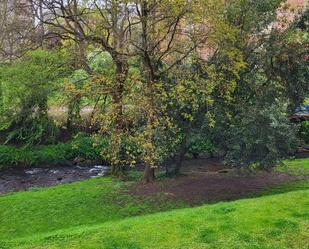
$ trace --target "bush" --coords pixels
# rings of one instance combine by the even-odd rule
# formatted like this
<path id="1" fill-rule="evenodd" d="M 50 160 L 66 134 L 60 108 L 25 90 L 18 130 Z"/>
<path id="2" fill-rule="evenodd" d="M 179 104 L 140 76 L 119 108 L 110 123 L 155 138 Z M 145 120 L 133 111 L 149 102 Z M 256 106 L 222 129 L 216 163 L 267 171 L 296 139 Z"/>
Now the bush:
<path id="1" fill-rule="evenodd" d="M 54 145 L 35 147 L 24 147 L 18 148 L 11 146 L 4 145 L 0 145 L 0 164 L 2 168 L 6 167 L 17 166 L 29 167 L 34 166 L 60 165 L 65 165 L 69 164 L 68 152 L 70 149 L 70 144 L 58 144 Z"/>
<path id="2" fill-rule="evenodd" d="M 54 143 L 58 137 L 59 132 L 53 121 L 48 116 L 48 99 L 52 96 L 59 85 L 64 81 L 65 77 L 70 71 L 66 63 L 68 59 L 64 51 L 49 51 L 38 50 L 29 52 L 19 59 L 7 64 L 0 66 L 0 131 L 6 138 L 6 142 L 11 142 L 21 144 L 34 145 L 50 143 Z"/>
<path id="3" fill-rule="evenodd" d="M 23 117 L 19 117 L 12 123 L 10 128 L 3 132 L 7 134 L 6 138 L 6 142 L 13 142 L 24 143 L 30 145 L 45 143 L 55 143 L 56 139 L 57 139 L 59 134 L 59 130 L 56 126 L 53 121 L 48 118 L 47 116 L 43 116 L 34 114 L 35 115 L 28 115 Z"/>
<path id="4" fill-rule="evenodd" d="M 87 136 L 81 136 L 79 135 L 71 141 L 67 143 L 61 143 L 54 145 L 26 146 L 19 148 L 14 147 L 6 145 L 0 145 L 0 167 L 4 168 L 13 166 L 28 167 L 34 167 L 38 166 L 42 167 L 47 166 L 52 166 L 71 165 L 73 161 L 76 157 L 80 157 L 84 160 L 99 160 L 106 159 L 102 155 L 102 151 L 104 151 L 108 145 L 108 142 L 106 138 L 97 139 Z"/>
<path id="5" fill-rule="evenodd" d="M 11 167 L 38 167 L 72 165 L 75 158 L 80 158 L 82 162 L 83 160 L 98 161 L 103 161 L 108 164 L 108 153 L 110 153 L 110 145 L 107 137 L 94 137 L 82 134 L 79 134 L 70 141 L 66 143 L 61 143 L 53 145 L 27 146 L 18 148 L 13 146 L 5 145 L 0 145 L 0 168 Z M 141 155 L 137 142 L 125 136 L 122 141 L 120 154 L 121 158 L 125 158 L 129 155 L 137 159 Z"/>
<path id="6" fill-rule="evenodd" d="M 301 123 L 300 131 L 299 132 L 299 136 L 302 142 L 304 142 L 307 146 L 309 143 L 309 121 L 305 121 Z"/>
<path id="7" fill-rule="evenodd" d="M 24 153 L 24 149 L 19 149 L 19 150 L 14 147 L 2 145 L 0 147 L 0 164 L 2 167 L 5 166 L 13 165 L 14 166 L 19 164 L 20 163 L 24 163 L 26 157 L 24 156 L 28 153 Z"/>
<path id="8" fill-rule="evenodd" d="M 297 127 L 290 122 L 286 116 L 285 112 L 277 105 L 271 105 L 267 107 L 247 110 L 244 108 L 242 112 L 235 119 L 235 121 L 228 131 L 229 134 L 227 143 L 228 149 L 225 159 L 226 163 L 236 167 L 254 165 L 258 168 L 266 169 L 276 165 L 279 161 L 293 153 L 294 153 L 297 147 L 297 138 L 296 140 Z"/>
<path id="9" fill-rule="evenodd" d="M 101 157 L 102 153 L 108 146 L 108 141 L 105 137 L 95 138 L 92 137 L 79 134 L 72 140 L 70 144 L 71 148 L 69 153 L 69 157 L 71 158 L 80 157 L 87 160 L 93 160 L 97 159 Z"/>
<path id="10" fill-rule="evenodd" d="M 196 155 L 206 153 L 210 155 L 212 157 L 216 150 L 216 147 L 210 138 L 206 137 L 196 137 L 190 142 L 188 152 L 192 154 L 192 155 Z"/>
<path id="11" fill-rule="evenodd" d="M 34 151 L 32 150 L 33 159 L 29 165 L 27 166 L 40 166 L 59 165 L 57 166 L 66 165 L 70 165 L 73 158 L 70 155 L 72 149 L 70 143 L 67 144 L 59 144 L 55 145 L 41 146 L 37 148 L 38 149 L 34 148 L 33 147 Z"/>

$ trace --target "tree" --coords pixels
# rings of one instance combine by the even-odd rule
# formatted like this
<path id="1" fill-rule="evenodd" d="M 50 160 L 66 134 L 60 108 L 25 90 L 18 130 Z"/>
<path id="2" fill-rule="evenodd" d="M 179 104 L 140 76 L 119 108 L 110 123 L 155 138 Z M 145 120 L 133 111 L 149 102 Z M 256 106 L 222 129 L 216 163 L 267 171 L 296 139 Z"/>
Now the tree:
<path id="1" fill-rule="evenodd" d="M 64 66 L 67 59 L 64 52 L 53 51 L 49 52 L 37 50 L 32 52 L 28 52 L 23 58 L 14 61 L 1 67 L 0 79 L 2 96 L 1 97 L 1 105 L 0 130 L 6 134 L 7 142 L 11 141 L 20 142 L 28 144 L 37 144 L 47 142 L 53 142 L 57 138 L 56 129 L 52 121 L 48 116 L 48 99 L 59 81 L 60 83 L 70 72 L 70 68 Z"/>
<path id="2" fill-rule="evenodd" d="M 210 102 L 208 97 L 212 91 L 214 83 L 214 70 L 211 70 L 212 65 L 207 65 L 208 80 L 204 78 L 194 70 L 187 70 L 185 64 L 190 64 L 190 59 L 194 54 L 201 56 L 201 50 L 210 51 L 208 58 L 200 58 L 200 61 L 208 61 L 212 56 L 211 51 L 222 49 L 231 41 L 236 33 L 226 22 L 222 17 L 224 9 L 221 2 L 203 1 L 179 1 L 175 2 L 165 1 L 135 1 L 134 6 L 134 15 L 131 19 L 138 24 L 132 32 L 131 43 L 141 63 L 142 71 L 140 80 L 142 84 L 140 95 L 138 111 L 144 113 L 145 117 L 142 121 L 142 126 L 136 134 L 141 148 L 141 158 L 146 165 L 144 175 L 144 182 L 154 181 L 154 170 L 163 158 L 168 154 L 160 140 L 173 141 L 167 137 L 174 135 L 177 129 L 190 130 L 190 123 L 202 123 L 201 119 L 192 121 L 192 115 L 181 110 L 176 110 L 186 116 L 188 125 L 185 129 L 182 125 L 178 126 L 180 120 L 173 119 L 167 109 L 176 107 L 169 107 L 169 99 L 181 103 L 185 98 L 185 91 L 190 85 L 200 102 L 182 103 L 177 106 L 193 104 L 185 111 L 194 110 L 194 119 L 198 116 L 199 112 L 208 108 L 204 107 Z M 239 70 L 235 66 L 242 67 L 236 63 L 230 72 Z M 242 63 L 237 55 L 232 60 Z M 176 91 L 181 88 L 185 89 L 180 95 Z M 227 85 L 232 81 L 220 82 Z M 175 144 L 167 147 L 175 148 Z M 226 44 L 220 47 L 219 43 Z M 205 10 L 208 15 L 205 18 Z M 196 85 L 194 81 L 199 81 Z M 186 135 L 190 136 L 190 131 Z"/>
<path id="3" fill-rule="evenodd" d="M 231 24 L 241 27 L 241 32 L 238 37 L 237 46 L 243 53 L 246 66 L 241 73 L 231 100 L 227 102 L 217 97 L 216 108 L 218 124 L 216 132 L 220 132 L 220 138 L 225 137 L 223 145 L 227 151 L 226 162 L 235 166 L 246 166 L 253 164 L 263 168 L 268 168 L 275 165 L 279 160 L 288 155 L 295 149 L 296 143 L 295 135 L 297 128 L 288 121 L 287 112 L 303 99 L 306 86 L 304 80 L 306 73 L 304 57 L 304 46 L 300 43 L 295 46 L 295 41 L 292 37 L 298 37 L 296 29 L 280 29 L 278 25 L 274 25 L 277 17 L 277 10 L 283 1 L 260 1 L 256 4 L 249 1 L 242 1 L 230 6 L 227 18 Z M 296 47 L 292 53 L 291 44 Z M 234 11 L 241 11 L 236 15 Z M 245 7 L 250 4 L 250 8 Z M 220 119 L 225 121 L 220 123 Z"/>
<path id="4" fill-rule="evenodd" d="M 140 137 L 142 152 L 142 159 L 145 163 L 144 180 L 146 182 L 154 181 L 155 175 L 155 168 L 160 156 L 155 144 L 156 136 L 160 130 L 160 121 L 162 122 L 164 118 L 164 113 L 159 109 L 158 98 L 156 98 L 159 89 L 160 75 L 160 64 L 165 60 L 167 56 L 175 52 L 175 38 L 179 33 L 182 20 L 187 10 L 183 2 L 171 4 L 167 1 L 136 1 L 135 6 L 137 18 L 140 27 L 138 31 L 137 39 L 132 41 L 132 43 L 142 61 L 143 75 L 144 111 L 146 115 L 143 132 Z M 176 10 L 177 6 L 180 8 Z"/>
<path id="5" fill-rule="evenodd" d="M 116 158 L 120 148 L 120 139 L 121 135 L 124 131 L 123 126 L 123 93 L 128 73 L 128 52 L 131 26 L 135 24 L 130 22 L 130 4 L 126 1 L 117 1 L 113 0 L 105 1 L 88 1 L 80 2 L 76 0 L 71 1 L 67 0 L 56 1 L 42 0 L 33 0 L 34 5 L 41 9 L 46 13 L 46 17 L 39 20 L 53 29 L 50 28 L 51 33 L 63 39 L 75 40 L 79 43 L 84 41 L 93 46 L 109 53 L 113 60 L 116 70 L 112 85 L 104 85 L 106 81 L 98 75 L 94 75 L 96 81 L 102 81 L 102 87 L 111 94 L 112 104 L 108 121 L 109 125 L 108 129 L 102 131 L 110 134 L 115 155 L 110 158 Z M 112 160 L 113 164 L 113 168 L 112 172 L 116 175 L 121 174 L 121 166 L 117 160 Z M 106 120 L 101 121 L 106 123 Z M 102 127 L 107 127 L 103 124 Z"/>
<path id="6" fill-rule="evenodd" d="M 28 0 L 13 1 L 9 0 L 3 0 L 0 4 L 0 59 L 4 61 L 11 60 L 19 57 L 29 49 L 34 47 L 35 43 L 35 23 L 34 16 L 32 12 L 31 6 Z"/>

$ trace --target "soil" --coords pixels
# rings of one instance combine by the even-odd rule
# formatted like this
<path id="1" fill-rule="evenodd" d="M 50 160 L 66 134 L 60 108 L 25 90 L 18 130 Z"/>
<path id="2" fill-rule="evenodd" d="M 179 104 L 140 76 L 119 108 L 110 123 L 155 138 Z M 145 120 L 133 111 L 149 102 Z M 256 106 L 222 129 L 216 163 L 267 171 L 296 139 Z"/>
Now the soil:
<path id="1" fill-rule="evenodd" d="M 138 183 L 134 185 L 130 191 L 131 194 L 139 196 L 150 196 L 154 194 L 160 194 L 176 200 L 183 201 L 192 206 L 207 202 L 210 203 L 221 201 L 229 201 L 252 196 L 256 196 L 258 193 L 267 188 L 275 186 L 282 183 L 298 180 L 298 178 L 291 176 L 292 175 L 273 172 L 245 173 L 241 173 L 233 169 L 227 168 L 217 159 L 211 159 L 201 160 L 197 160 L 187 161 L 184 166 L 184 174 L 174 178 L 167 178 L 145 185 Z"/>
<path id="2" fill-rule="evenodd" d="M 160 194 L 194 205 L 207 202 L 228 201 L 254 195 L 265 188 L 274 186 L 281 183 L 298 180 L 297 178 L 286 174 L 271 172 L 261 172 L 253 174 L 237 172 L 235 169 L 228 168 L 218 159 L 194 159 L 185 161 L 183 168 L 183 175 L 172 178 L 165 178 L 159 179 L 155 182 L 144 185 L 140 182 L 133 184 L 131 189 L 128 192 L 133 195 L 140 196 L 148 196 Z M 97 166 L 89 167 L 72 166 L 68 167 L 46 168 L 24 169 L 12 169 L 0 172 L 0 195 L 6 193 L 27 190 L 33 188 L 51 186 L 59 184 L 72 182 L 76 181 L 104 175 L 109 170 L 107 166 Z"/>

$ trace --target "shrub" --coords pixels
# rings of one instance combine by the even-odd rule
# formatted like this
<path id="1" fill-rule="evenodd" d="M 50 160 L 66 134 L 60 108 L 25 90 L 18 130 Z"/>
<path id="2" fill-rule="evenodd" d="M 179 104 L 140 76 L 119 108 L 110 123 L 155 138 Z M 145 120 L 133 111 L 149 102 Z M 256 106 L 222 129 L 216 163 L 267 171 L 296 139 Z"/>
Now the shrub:
<path id="1" fill-rule="evenodd" d="M 251 108 L 249 111 L 244 108 L 242 112 L 237 116 L 236 116 L 233 124 L 228 131 L 229 134 L 227 143 L 228 149 L 225 159 L 226 163 L 236 167 L 248 166 L 253 164 L 258 168 L 266 169 L 276 165 L 280 160 L 295 152 L 297 145 L 296 132 L 297 134 L 297 127 L 288 120 L 285 113 L 280 106 L 274 104 L 269 106 L 258 109 Z"/>
<path id="2" fill-rule="evenodd" d="M 309 121 L 305 121 L 301 123 L 301 125 L 299 133 L 300 138 L 304 143 L 308 145 L 309 143 Z"/>
<path id="3" fill-rule="evenodd" d="M 0 164 L 3 168 L 3 166 L 13 165 L 13 166 L 18 164 L 18 163 L 22 161 L 21 158 L 24 156 L 20 156 L 23 154 L 22 151 L 10 146 L 0 145 Z"/>
<path id="4" fill-rule="evenodd" d="M 67 156 L 70 149 L 70 144 L 58 144 L 54 145 L 35 147 L 24 147 L 18 148 L 11 146 L 4 145 L 0 145 L 0 164 L 2 168 L 6 167 L 17 166 L 29 167 L 34 166 L 59 165 L 65 165 L 69 164 L 69 158 Z"/>
<path id="5" fill-rule="evenodd" d="M 34 114 L 35 118 L 29 115 L 22 117 L 17 117 L 11 125 L 10 129 L 7 130 L 3 133 L 7 133 L 6 142 L 14 141 L 15 142 L 21 142 L 29 145 L 33 145 L 43 143 L 54 143 L 57 138 L 59 134 L 59 129 L 55 125 L 53 121 L 46 116 L 38 115 Z"/>
<path id="6" fill-rule="evenodd" d="M 72 157 L 70 157 L 71 146 L 69 142 L 68 144 L 59 144 L 55 145 L 41 146 L 36 149 L 37 148 L 32 148 L 32 150 L 33 160 L 29 166 L 54 165 L 59 165 L 57 166 L 66 165 L 70 165 L 71 163 Z"/>
<path id="7" fill-rule="evenodd" d="M 4 145 L 0 145 L 0 166 L 5 167 L 17 166 L 28 167 L 38 166 L 42 167 L 47 166 L 52 166 L 71 165 L 73 161 L 76 157 L 80 157 L 85 160 L 97 160 L 101 159 L 105 160 L 105 158 L 101 156 L 103 150 L 108 146 L 108 142 L 106 138 L 94 138 L 87 136 L 83 135 L 79 135 L 72 140 L 66 143 L 61 143 L 53 145 L 30 146 L 26 146 L 18 148 L 12 146 Z"/>
<path id="8" fill-rule="evenodd" d="M 47 115 L 48 109 L 48 100 L 53 94 L 57 86 L 63 81 L 65 77 L 70 71 L 66 63 L 68 59 L 64 51 L 49 51 L 37 50 L 26 53 L 22 58 L 15 60 L 0 67 L 0 130 L 6 137 L 6 141 L 18 142 L 23 144 L 34 145 L 46 143 L 54 143 L 58 135 L 58 130 L 53 122 Z"/>
<path id="9" fill-rule="evenodd" d="M 109 141 L 107 137 L 94 137 L 83 134 L 79 134 L 70 141 L 66 143 L 61 143 L 53 145 L 27 146 L 18 148 L 13 146 L 5 145 L 0 145 L 0 168 L 11 167 L 35 167 L 72 165 L 74 159 L 78 157 L 82 159 L 82 160 L 101 161 L 108 163 L 108 154 L 110 151 Z M 121 151 L 121 158 L 125 158 L 129 156 L 133 157 L 137 160 L 140 154 L 140 150 L 136 141 L 127 137 L 122 138 Z"/>
<path id="10" fill-rule="evenodd" d="M 99 147 L 94 147 L 94 139 L 90 137 L 78 135 L 78 136 L 74 138 L 71 142 L 71 146 L 70 155 L 69 155 L 71 158 L 80 157 L 84 159 L 94 159 L 100 156 L 100 152 L 98 148 Z"/>
<path id="11" fill-rule="evenodd" d="M 194 138 L 193 138 L 189 145 L 189 147 L 188 152 L 192 154 L 192 155 L 196 155 L 206 153 L 211 155 L 212 157 L 216 150 L 216 147 L 210 138 L 206 137 L 196 137 Z"/>

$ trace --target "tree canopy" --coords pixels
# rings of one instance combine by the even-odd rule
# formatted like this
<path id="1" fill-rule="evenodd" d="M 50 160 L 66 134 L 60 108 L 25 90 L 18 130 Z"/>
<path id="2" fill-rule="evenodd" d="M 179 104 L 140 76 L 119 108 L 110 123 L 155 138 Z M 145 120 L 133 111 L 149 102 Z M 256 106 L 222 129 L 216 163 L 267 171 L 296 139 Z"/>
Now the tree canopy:
<path id="1" fill-rule="evenodd" d="M 55 142 L 64 129 L 71 136 L 82 131 L 87 132 L 97 138 L 106 137 L 109 147 L 102 154 L 112 166 L 114 175 L 123 176 L 123 166 L 142 163 L 145 167 L 144 178 L 146 182 L 154 180 L 156 168 L 171 160 L 175 162 L 173 173 L 179 173 L 185 156 L 192 151 L 214 153 L 220 151 L 224 154 L 226 163 L 239 167 L 257 165 L 266 169 L 294 151 L 298 143 L 296 137 L 298 127 L 288 120 L 288 116 L 293 113 L 296 107 L 302 105 L 308 96 L 308 11 L 295 13 L 293 20 L 278 20 L 278 10 L 290 8 L 281 0 L 234 0 L 230 1 L 212 0 L 193 1 L 181 0 L 176 1 L 138 0 L 134 1 L 116 0 L 97 1 L 93 0 L 80 1 L 76 0 L 31 0 L 27 6 L 30 14 L 27 20 L 31 23 L 31 31 L 22 34 L 20 41 L 14 43 L 9 56 L 3 52 L 0 70 L 0 131 L 6 135 L 5 142 L 13 141 L 18 143 L 35 144 Z M 0 40 L 1 51 L 7 51 L 11 35 L 15 42 L 21 26 L 20 19 L 13 23 L 1 19 L 3 30 Z M 60 125 L 49 114 L 50 108 L 56 106 L 66 109 L 66 121 Z M 83 108 L 91 108 L 88 120 L 83 128 Z M 13 6 L 13 11 L 20 12 L 20 6 Z M 5 4 L 1 11 L 6 14 Z"/>

